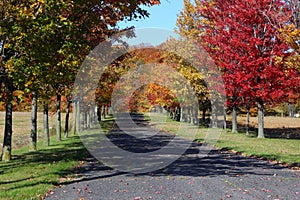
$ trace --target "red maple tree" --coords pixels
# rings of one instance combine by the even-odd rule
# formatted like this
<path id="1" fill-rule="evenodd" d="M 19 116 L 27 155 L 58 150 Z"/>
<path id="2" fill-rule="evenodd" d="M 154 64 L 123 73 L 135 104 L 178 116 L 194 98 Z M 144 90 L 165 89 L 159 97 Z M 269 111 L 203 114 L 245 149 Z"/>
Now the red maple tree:
<path id="1" fill-rule="evenodd" d="M 263 112 L 265 104 L 275 104 L 283 101 L 289 96 L 289 92 L 299 86 L 299 73 L 295 69 L 286 67 L 277 61 L 278 58 L 284 59 L 290 55 L 289 46 L 282 40 L 278 36 L 278 26 L 288 21 L 290 14 L 283 1 L 277 0 L 250 0 L 246 1 L 240 0 L 222 0 L 218 1 L 202 1 L 202 7 L 198 7 L 200 15 L 207 21 L 200 26 L 204 33 L 201 43 L 211 55 L 219 67 L 222 72 L 227 94 L 228 104 L 233 107 L 241 106 L 247 98 L 247 103 L 252 102 L 256 102 L 258 106 L 259 127 L 258 128 L 258 137 L 264 137 Z"/>

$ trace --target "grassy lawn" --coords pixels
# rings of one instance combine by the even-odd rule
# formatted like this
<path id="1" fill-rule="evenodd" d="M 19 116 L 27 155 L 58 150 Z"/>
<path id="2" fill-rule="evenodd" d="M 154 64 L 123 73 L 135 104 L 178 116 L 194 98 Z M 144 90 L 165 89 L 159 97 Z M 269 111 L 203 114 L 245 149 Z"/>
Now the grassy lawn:
<path id="1" fill-rule="evenodd" d="M 219 149 L 230 150 L 241 153 L 248 156 L 254 156 L 271 160 L 279 162 L 291 166 L 295 166 L 300 167 L 300 140 L 284 139 L 271 139 L 269 138 L 259 139 L 253 136 L 246 136 L 245 133 L 233 133 L 229 132 L 229 129 L 226 133 L 222 130 L 220 130 L 221 134 L 219 140 L 214 146 Z M 185 125 L 190 127 L 182 130 L 178 129 L 184 123 L 177 122 L 165 117 L 160 114 L 151 114 L 146 117 L 149 119 L 155 119 L 151 124 L 161 129 L 178 134 L 186 138 L 194 140 L 199 142 L 203 142 L 207 134 L 209 134 L 208 129 L 203 127 L 200 127 L 195 135 L 193 135 L 197 127 L 190 125 Z"/>
<path id="2" fill-rule="evenodd" d="M 11 162 L 0 162 L 0 199 L 11 200 L 38 199 L 44 198 L 44 195 L 52 189 L 73 179 L 80 170 L 85 160 L 90 155 L 81 142 L 79 136 L 73 136 L 59 142 L 55 141 L 55 137 L 51 137 L 51 146 L 47 147 L 43 146 L 43 141 L 38 142 L 38 152 L 28 152 L 28 147 L 26 146 L 12 151 L 13 159 Z M 111 128 L 113 121 L 110 119 L 101 122 L 102 128 L 106 131 Z"/>
<path id="3" fill-rule="evenodd" d="M 3 162 L 0 163 L 0 199 L 42 199 L 48 190 L 63 183 L 64 180 L 70 179 L 76 175 L 73 170 L 80 162 L 79 161 L 87 157 L 88 153 L 82 145 L 78 136 L 75 136 L 57 143 L 54 138 L 51 138 L 52 145 L 48 147 L 44 147 L 40 142 L 38 145 L 39 152 L 28 152 L 28 148 L 24 147 L 17 150 L 13 151 L 13 160 L 7 163 Z"/>
<path id="4" fill-rule="evenodd" d="M 273 139 L 269 138 L 259 139 L 255 137 L 251 137 L 247 136 L 243 133 L 231 133 L 227 132 L 222 134 L 216 146 L 221 149 L 226 149 L 235 151 L 240 152 L 244 155 L 253 156 L 275 161 L 291 166 L 295 166 L 300 167 L 300 140 L 284 139 Z"/>

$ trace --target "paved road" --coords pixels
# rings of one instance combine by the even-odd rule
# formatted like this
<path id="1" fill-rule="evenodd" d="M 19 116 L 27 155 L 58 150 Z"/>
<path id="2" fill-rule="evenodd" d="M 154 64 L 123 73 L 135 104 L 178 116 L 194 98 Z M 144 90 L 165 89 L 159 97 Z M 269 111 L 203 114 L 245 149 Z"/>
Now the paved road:
<path id="1" fill-rule="evenodd" d="M 112 169 L 101 164 L 94 158 L 88 158 L 83 170 L 76 180 L 74 180 L 63 186 L 54 190 L 46 199 L 51 200 L 59 199 L 74 200 L 82 199 L 109 200 L 137 200 L 156 199 L 154 200 L 189 199 L 219 200 L 224 199 L 244 199 L 249 200 L 266 199 L 295 200 L 300 199 L 300 172 L 294 171 L 265 161 L 252 158 L 248 158 L 226 152 L 221 152 L 217 150 L 211 151 L 208 156 L 201 158 L 197 157 L 198 151 L 200 144 L 192 143 L 191 147 L 177 160 L 170 165 L 157 171 L 140 174 L 133 174 Z M 163 133 L 156 134 L 152 139 L 147 141 L 134 139 L 133 136 L 128 135 L 115 128 L 110 135 L 110 139 L 115 141 L 115 144 L 124 148 L 129 151 L 142 153 L 166 144 L 168 140 L 172 140 L 173 136 Z M 137 124 L 143 124 L 140 120 L 136 120 Z M 180 142 L 187 142 L 185 139 Z"/>

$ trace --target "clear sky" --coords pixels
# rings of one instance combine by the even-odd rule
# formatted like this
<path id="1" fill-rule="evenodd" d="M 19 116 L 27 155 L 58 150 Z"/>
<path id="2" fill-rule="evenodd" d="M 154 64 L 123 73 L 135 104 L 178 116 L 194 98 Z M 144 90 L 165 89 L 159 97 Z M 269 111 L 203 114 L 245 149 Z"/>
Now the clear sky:
<path id="1" fill-rule="evenodd" d="M 138 20 L 139 21 L 128 22 L 124 23 L 124 22 L 120 23 L 121 28 L 122 27 L 127 26 L 134 26 L 137 28 L 160 28 L 173 30 L 175 27 L 177 16 L 179 13 L 183 8 L 183 0 L 161 0 L 161 4 L 150 7 L 144 7 L 150 14 L 151 15 L 147 18 Z"/>
<path id="2" fill-rule="evenodd" d="M 150 7 L 142 7 L 145 9 L 151 14 L 148 18 L 138 20 L 138 21 L 123 22 L 119 23 L 119 26 L 123 28 L 125 27 L 129 27 L 133 26 L 137 29 L 152 28 L 158 28 L 158 32 L 165 31 L 165 34 L 162 34 L 160 38 L 155 38 L 156 41 L 150 42 L 153 43 L 158 44 L 162 42 L 169 37 L 170 37 L 170 33 L 173 31 L 176 26 L 177 15 L 178 15 L 183 8 L 183 0 L 161 0 L 161 4 Z M 151 32 L 155 32 L 156 31 L 152 29 Z M 147 35 L 151 35 L 151 33 L 150 33 Z M 159 34 L 155 34 L 153 35 L 157 35 Z M 141 31 L 144 32 L 146 31 Z"/>

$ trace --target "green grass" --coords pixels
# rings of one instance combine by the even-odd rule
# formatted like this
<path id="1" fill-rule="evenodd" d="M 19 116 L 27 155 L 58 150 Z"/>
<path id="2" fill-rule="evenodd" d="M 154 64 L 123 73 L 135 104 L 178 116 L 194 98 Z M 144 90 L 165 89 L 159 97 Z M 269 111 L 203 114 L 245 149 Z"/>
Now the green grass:
<path id="1" fill-rule="evenodd" d="M 54 188 L 75 177 L 79 169 L 76 167 L 81 164 L 89 154 L 82 144 L 78 136 L 73 136 L 60 142 L 56 142 L 54 136 L 51 140 L 51 146 L 47 147 L 43 146 L 43 142 L 38 143 L 39 152 L 28 152 L 28 147 L 24 147 L 13 151 L 13 161 L 5 163 L 0 161 L 0 199 L 7 200 L 39 199 L 43 197 L 49 190 Z M 226 149 L 241 152 L 246 155 L 256 156 L 272 160 L 276 160 L 293 166 L 300 166 L 300 140 L 276 139 L 259 139 L 247 136 L 241 133 L 233 134 L 228 132 L 222 133 L 216 147 L 220 149 Z M 207 128 L 196 129 L 196 127 L 185 124 L 187 126 L 181 126 L 181 123 L 173 121 L 163 116 L 156 116 L 151 114 L 147 119 L 152 119 L 156 126 L 178 134 L 187 138 L 202 142 L 207 134 Z M 102 128 L 106 132 L 110 129 L 113 123 L 113 119 L 108 119 L 100 123 Z M 191 136 L 197 130 L 195 137 Z"/>
<path id="2" fill-rule="evenodd" d="M 286 164 L 290 166 L 295 166 L 300 167 L 300 140 L 284 139 L 273 139 L 269 138 L 259 139 L 255 137 L 251 137 L 247 136 L 243 133 L 235 133 L 237 134 L 227 132 L 222 134 L 217 144 L 217 148 L 226 149 L 232 150 L 243 153 L 245 155 L 250 156 L 254 156 L 271 160 L 277 161 L 281 163 Z"/>
<path id="3" fill-rule="evenodd" d="M 260 139 L 257 138 L 252 135 L 247 137 L 245 133 L 232 133 L 228 131 L 226 134 L 223 130 L 219 130 L 221 133 L 220 137 L 218 141 L 215 145 L 216 149 L 230 150 L 241 153 L 247 156 L 253 156 L 270 160 L 279 162 L 291 166 L 295 166 L 300 167 L 300 140 L 284 139 L 272 139 L 268 138 Z M 207 128 L 200 127 L 199 130 L 197 127 L 190 125 L 184 125 L 185 129 L 180 130 L 179 127 L 186 123 L 177 122 L 167 118 L 166 123 L 153 123 L 153 125 L 159 128 L 170 132 L 175 133 L 183 137 L 194 140 L 200 142 L 204 142 L 205 138 L 209 133 Z M 163 117 L 156 113 L 158 119 Z M 195 129 L 198 129 L 196 134 L 194 136 Z M 155 114 L 152 114 L 153 118 Z"/>
<path id="4" fill-rule="evenodd" d="M 111 128 L 112 127 L 114 123 L 114 118 L 113 120 L 112 116 L 106 116 L 108 117 L 100 122 L 101 129 L 102 129 L 104 133 L 108 133 Z"/>
<path id="5" fill-rule="evenodd" d="M 71 178 L 75 175 L 73 170 L 76 165 L 78 165 L 78 161 L 83 159 L 88 156 L 88 153 L 83 146 L 78 136 L 75 136 L 59 142 L 57 142 L 51 138 L 52 145 L 48 147 L 43 147 L 41 143 L 38 144 L 39 151 L 35 152 L 28 152 L 28 147 L 26 147 L 13 151 L 13 160 L 7 163 L 3 162 L 0 163 L 0 199 L 39 199 L 45 195 L 49 189 L 59 185 L 62 177 L 67 179 Z"/>
<path id="6" fill-rule="evenodd" d="M 28 152 L 28 146 L 17 149 L 12 151 L 13 159 L 9 162 L 0 162 L 0 199 L 11 200 L 38 199 L 42 199 L 48 191 L 75 178 L 80 169 L 79 165 L 82 165 L 89 154 L 80 140 L 79 136 L 73 136 L 59 142 L 55 141 L 55 137 L 51 137 L 51 146 L 47 147 L 43 146 L 43 141 L 38 142 L 38 152 Z M 102 129 L 107 132 L 111 127 L 114 120 L 108 119 L 101 122 Z"/>

